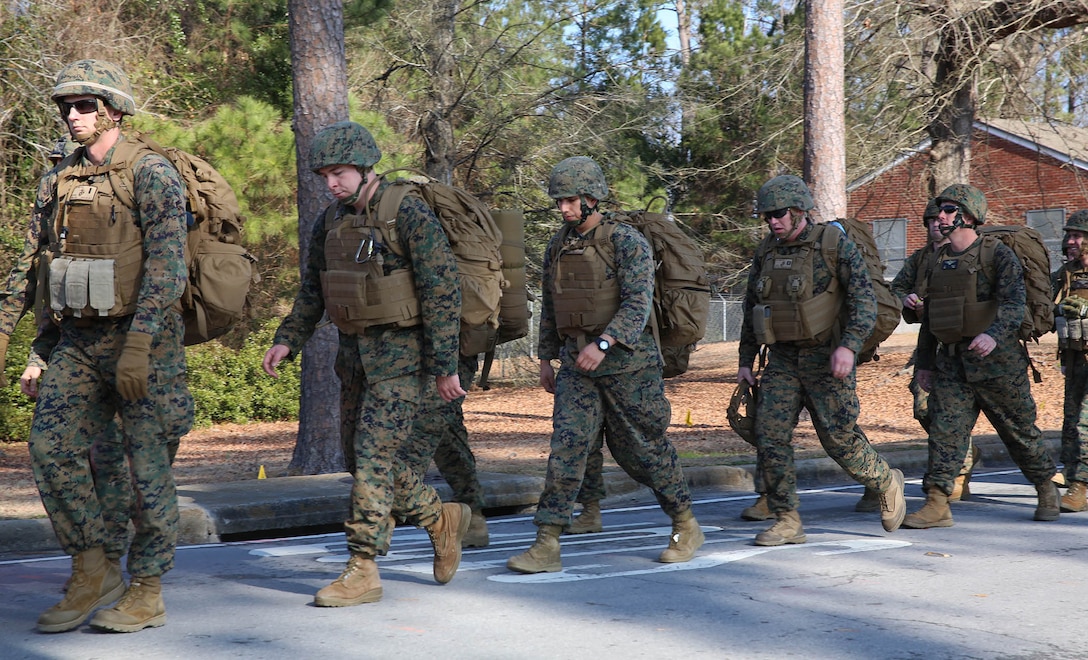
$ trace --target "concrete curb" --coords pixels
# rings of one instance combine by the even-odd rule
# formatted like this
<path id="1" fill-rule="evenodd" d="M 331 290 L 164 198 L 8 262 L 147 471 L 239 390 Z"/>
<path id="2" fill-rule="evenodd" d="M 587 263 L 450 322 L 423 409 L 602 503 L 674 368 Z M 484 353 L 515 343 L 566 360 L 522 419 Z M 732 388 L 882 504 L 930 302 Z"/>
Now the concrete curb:
<path id="1" fill-rule="evenodd" d="M 291 477 L 184 486 L 178 488 L 181 519 L 179 543 L 183 545 L 213 543 L 238 535 L 271 535 L 288 530 L 338 526 L 348 514 L 351 485 L 351 476 L 340 474 Z M 478 474 L 485 493 L 485 509 L 531 508 L 536 505 L 544 483 L 541 477 L 486 472 Z M 0 553 L 58 552 L 59 548 L 51 526 L 46 519 L 0 521 Z M 685 468 L 685 475 L 692 488 L 715 488 L 740 491 L 753 491 L 754 464 Z M 825 484 L 840 484 L 849 480 L 833 460 L 824 457 L 797 461 L 797 482 L 807 487 Z M 882 453 L 891 465 L 909 475 L 921 475 L 927 468 L 928 457 L 926 449 L 907 449 Z M 987 468 L 1013 464 L 1006 449 L 997 436 L 976 436 L 975 441 L 982 451 L 982 461 Z M 606 488 L 610 498 L 651 491 L 618 470 L 605 472 Z M 451 491 L 444 481 L 433 474 L 427 477 L 444 501 L 451 498 Z M 1047 432 L 1048 447 L 1054 456 L 1060 449 L 1060 436 Z"/>

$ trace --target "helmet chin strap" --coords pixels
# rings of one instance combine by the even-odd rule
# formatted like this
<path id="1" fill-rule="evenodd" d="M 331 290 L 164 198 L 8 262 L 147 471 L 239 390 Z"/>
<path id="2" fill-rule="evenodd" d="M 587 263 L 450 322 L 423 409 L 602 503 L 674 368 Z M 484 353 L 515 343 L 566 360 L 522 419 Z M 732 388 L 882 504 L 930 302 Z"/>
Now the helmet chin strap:
<path id="1" fill-rule="evenodd" d="M 963 215 L 958 211 L 951 226 L 940 226 L 939 230 L 942 236 L 947 237 L 955 230 L 967 227 L 963 220 Z"/>
<path id="2" fill-rule="evenodd" d="M 355 192 L 349 197 L 342 200 L 342 203 L 347 206 L 353 206 L 359 199 L 363 190 L 366 185 L 367 181 L 365 176 L 357 188 Z"/>
<path id="3" fill-rule="evenodd" d="M 98 109 L 96 115 L 95 131 L 92 134 L 81 139 L 72 135 L 73 140 L 86 147 L 90 146 L 96 142 L 101 136 L 105 132 L 115 127 L 118 123 L 110 118 L 106 106 L 97 96 L 95 99 Z"/>
<path id="4" fill-rule="evenodd" d="M 583 223 L 595 210 L 595 207 L 591 207 L 586 203 L 584 195 L 579 196 L 580 201 L 581 219 Z"/>
<path id="5" fill-rule="evenodd" d="M 580 216 L 572 220 L 563 219 L 564 223 L 574 227 L 580 226 L 596 211 L 596 207 L 591 207 L 586 203 L 584 195 L 579 195 L 580 205 Z"/>

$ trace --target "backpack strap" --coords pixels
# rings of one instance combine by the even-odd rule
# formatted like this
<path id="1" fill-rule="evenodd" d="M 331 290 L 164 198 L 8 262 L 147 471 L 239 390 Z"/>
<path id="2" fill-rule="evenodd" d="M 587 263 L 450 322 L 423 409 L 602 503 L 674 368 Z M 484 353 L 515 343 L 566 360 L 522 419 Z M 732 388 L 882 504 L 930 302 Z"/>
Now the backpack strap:
<path id="1" fill-rule="evenodd" d="M 413 194 L 423 199 L 420 185 L 405 179 L 398 179 L 390 183 L 383 192 L 376 209 L 376 222 L 374 223 L 382 234 L 383 238 L 390 250 L 399 256 L 404 257 L 406 253 L 400 241 L 396 231 L 396 222 L 400 207 L 407 195 Z M 370 214 L 369 205 L 367 211 L 368 221 Z"/>

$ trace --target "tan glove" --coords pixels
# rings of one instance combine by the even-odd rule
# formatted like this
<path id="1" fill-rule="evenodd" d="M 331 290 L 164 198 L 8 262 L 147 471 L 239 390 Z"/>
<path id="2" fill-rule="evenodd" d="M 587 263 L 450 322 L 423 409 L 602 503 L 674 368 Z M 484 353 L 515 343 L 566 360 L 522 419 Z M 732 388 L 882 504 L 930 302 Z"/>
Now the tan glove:
<path id="1" fill-rule="evenodd" d="M 117 363 L 116 372 L 116 386 L 118 391 L 125 400 L 134 401 L 145 398 L 148 394 L 149 351 L 151 346 L 152 336 L 143 332 L 129 331 L 126 336 L 126 340 Z"/>
<path id="2" fill-rule="evenodd" d="M 0 387 L 7 387 L 7 381 L 5 372 L 6 362 L 6 354 L 9 343 L 9 335 L 0 333 Z"/>

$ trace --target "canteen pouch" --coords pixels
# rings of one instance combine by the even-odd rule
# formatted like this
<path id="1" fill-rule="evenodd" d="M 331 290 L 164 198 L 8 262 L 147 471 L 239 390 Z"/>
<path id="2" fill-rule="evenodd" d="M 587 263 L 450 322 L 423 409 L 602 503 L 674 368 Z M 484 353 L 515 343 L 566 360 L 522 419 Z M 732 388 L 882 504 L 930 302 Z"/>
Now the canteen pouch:
<path id="1" fill-rule="evenodd" d="M 760 344 L 769 345 L 773 345 L 776 341 L 772 321 L 772 310 L 770 305 L 766 304 L 758 304 L 753 306 L 752 313 L 752 318 L 753 330 L 757 340 Z"/>

